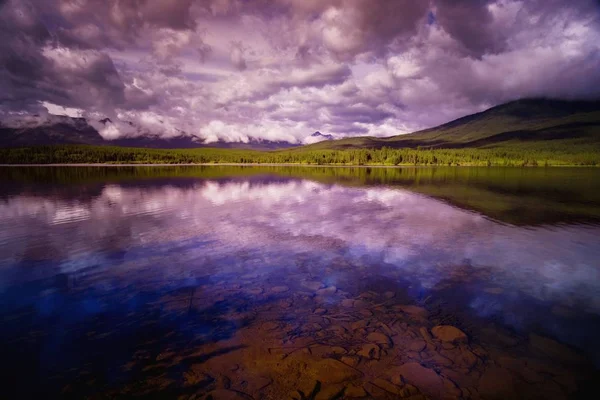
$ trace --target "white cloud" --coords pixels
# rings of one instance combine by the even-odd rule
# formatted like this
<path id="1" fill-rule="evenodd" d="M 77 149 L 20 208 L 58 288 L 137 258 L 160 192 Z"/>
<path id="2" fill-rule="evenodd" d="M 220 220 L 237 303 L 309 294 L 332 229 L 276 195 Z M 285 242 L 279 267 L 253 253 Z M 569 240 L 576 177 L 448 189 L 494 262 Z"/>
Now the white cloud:
<path id="1" fill-rule="evenodd" d="M 404 0 L 382 0 L 376 8 L 367 0 L 348 1 L 342 0 L 309 1 L 279 0 L 275 3 L 226 0 L 127 3 L 114 0 L 62 1 L 35 2 L 26 7 L 18 0 L 8 0 L 0 15 L 0 65 L 0 85 L 5 96 L 2 108 L 13 112 L 37 109 L 41 101 L 54 105 L 56 112 L 81 109 L 83 115 L 107 115 L 114 124 L 101 130 L 104 137 L 150 134 L 170 136 L 182 134 L 205 137 L 208 141 L 265 139 L 288 140 L 297 143 L 315 141 L 308 137 L 316 130 L 339 137 L 366 134 L 381 136 L 399 134 L 436 125 L 489 106 L 522 97 L 547 96 L 566 98 L 591 98 L 600 96 L 600 39 L 599 12 L 591 0 L 515 1 L 511 0 L 463 1 L 434 0 L 430 3 Z M 49 31 L 44 18 L 59 22 Z M 129 122 L 139 125 L 137 130 L 129 128 Z"/>
<path id="2" fill-rule="evenodd" d="M 50 114 L 59 115 L 63 115 L 71 117 L 82 117 L 84 112 L 82 109 L 77 108 L 65 107 L 44 101 L 40 103 L 47 109 Z"/>

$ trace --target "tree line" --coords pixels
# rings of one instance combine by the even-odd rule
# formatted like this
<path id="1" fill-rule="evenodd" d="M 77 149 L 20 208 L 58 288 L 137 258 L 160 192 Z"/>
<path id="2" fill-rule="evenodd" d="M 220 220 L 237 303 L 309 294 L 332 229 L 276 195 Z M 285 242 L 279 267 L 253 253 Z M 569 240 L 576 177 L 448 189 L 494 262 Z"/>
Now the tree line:
<path id="1" fill-rule="evenodd" d="M 299 148 L 273 151 L 262 151 L 231 149 L 201 148 L 195 149 L 156 149 L 74 145 L 57 145 L 19 148 L 8 148 L 0 149 L 0 163 L 9 164 L 77 164 L 85 163 L 140 164 L 195 164 L 218 163 L 261 164 L 352 165 L 386 165 L 391 166 L 404 165 L 525 166 L 577 165 L 593 166 L 600 165 L 600 153 L 597 149 L 563 146 L 555 146 L 543 148 L 512 146 L 514 147 L 442 149 L 422 149 L 400 148 L 325 150 L 311 150 Z"/>

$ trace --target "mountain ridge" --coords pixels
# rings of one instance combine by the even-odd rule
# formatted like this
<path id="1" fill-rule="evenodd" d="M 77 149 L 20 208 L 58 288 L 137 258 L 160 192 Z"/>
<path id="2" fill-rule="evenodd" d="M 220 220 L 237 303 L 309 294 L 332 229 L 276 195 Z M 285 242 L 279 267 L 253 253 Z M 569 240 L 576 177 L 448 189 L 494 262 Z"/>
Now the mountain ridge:
<path id="1" fill-rule="evenodd" d="M 184 148 L 189 149 L 210 147 L 261 150 L 271 150 L 296 147 L 301 145 L 282 141 L 274 141 L 250 138 L 247 142 L 230 142 L 220 141 L 207 143 L 201 138 L 185 134 L 186 133 L 180 130 L 180 135 L 169 137 L 161 137 L 157 135 L 146 134 L 109 140 L 104 138 L 85 118 L 53 115 L 45 122 L 35 121 L 35 117 L 19 122 L 19 127 L 8 126 L 0 122 L 0 147 L 22 147 L 42 145 L 61 145 L 65 144 L 146 148 L 165 149 L 175 149 Z M 98 121 L 102 126 L 113 122 L 108 117 Z M 125 122 L 132 126 L 131 122 Z"/>
<path id="2" fill-rule="evenodd" d="M 461 117 L 438 126 L 407 134 L 384 137 L 363 136 L 318 143 L 301 147 L 305 149 L 324 150 L 336 150 L 358 148 L 369 148 L 373 149 L 385 147 L 396 148 L 459 148 L 492 146 L 507 142 L 523 142 L 559 140 L 580 140 L 600 143 L 600 100 L 576 101 L 545 99 L 521 99 L 498 105 L 477 113 Z"/>
<path id="3" fill-rule="evenodd" d="M 84 117 L 51 116 L 49 124 L 36 124 L 35 119 L 24 119 L 17 128 L 0 123 L 0 147 L 23 147 L 41 145 L 80 144 L 88 145 L 168 149 L 187 149 L 211 147 L 256 150 L 326 150 L 394 148 L 480 148 L 498 146 L 504 143 L 520 144 L 541 141 L 548 142 L 570 140 L 579 144 L 600 143 L 600 100 L 576 101 L 537 98 L 527 98 L 513 101 L 495 106 L 483 111 L 461 117 L 438 126 L 407 134 L 384 137 L 361 136 L 335 140 L 333 135 L 316 131 L 307 138 L 323 139 L 305 146 L 284 141 L 271 141 L 250 138 L 248 142 L 228 142 L 222 141 L 206 143 L 202 138 L 188 135 L 181 131 L 180 135 L 166 138 L 155 135 L 141 135 L 110 140 L 105 139 Z M 97 122 L 105 125 L 113 122 L 108 117 Z"/>

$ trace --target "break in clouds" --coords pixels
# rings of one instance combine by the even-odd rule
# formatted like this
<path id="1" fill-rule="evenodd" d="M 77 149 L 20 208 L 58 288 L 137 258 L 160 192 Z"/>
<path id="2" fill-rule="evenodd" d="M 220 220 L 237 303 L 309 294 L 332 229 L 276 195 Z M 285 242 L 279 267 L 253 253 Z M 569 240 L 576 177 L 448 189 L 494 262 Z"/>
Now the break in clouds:
<path id="1" fill-rule="evenodd" d="M 339 137 L 358 135 L 390 136 L 428 127 L 517 98 L 541 96 L 570 99 L 587 99 L 600 97 L 600 2 L 594 0 L 141 0 L 0 0 L 0 114 L 5 125 L 35 124 L 54 113 L 85 117 L 107 139 L 148 134 L 170 137 L 183 134 L 200 137 L 209 142 L 260 139 L 303 143 L 316 130 Z M 111 124 L 98 122 L 109 117 Z"/>

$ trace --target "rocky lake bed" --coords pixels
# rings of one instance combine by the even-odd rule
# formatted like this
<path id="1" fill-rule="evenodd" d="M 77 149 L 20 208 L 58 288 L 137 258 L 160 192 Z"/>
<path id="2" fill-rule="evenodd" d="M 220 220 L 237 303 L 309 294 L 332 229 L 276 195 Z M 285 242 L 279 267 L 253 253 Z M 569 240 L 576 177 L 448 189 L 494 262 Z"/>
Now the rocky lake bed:
<path id="1" fill-rule="evenodd" d="M 205 338 L 180 346 L 146 344 L 152 351 L 141 347 L 124 369 L 137 372 L 140 379 L 129 385 L 120 386 L 105 393 L 108 398 L 161 393 L 183 399 L 352 399 L 356 398 L 389 399 L 403 398 L 414 399 L 568 399 L 581 394 L 593 376 L 591 362 L 581 353 L 551 339 L 536 334 L 520 335 L 493 324 L 479 325 L 463 322 L 458 317 L 444 315 L 443 310 L 423 304 L 408 304 L 403 292 L 371 290 L 354 294 L 345 291 L 343 287 L 329 286 L 317 279 L 301 280 L 290 279 L 272 286 L 252 283 L 258 276 L 241 277 L 236 284 L 221 282 L 206 288 L 192 288 L 162 297 L 155 306 L 172 316 L 179 314 L 188 321 L 188 329 L 212 320 L 214 329 Z M 234 332 L 220 331 L 223 320 L 236 327 Z M 168 332 L 167 336 L 177 337 L 177 332 Z M 219 315 L 207 315 L 219 309 Z"/>

